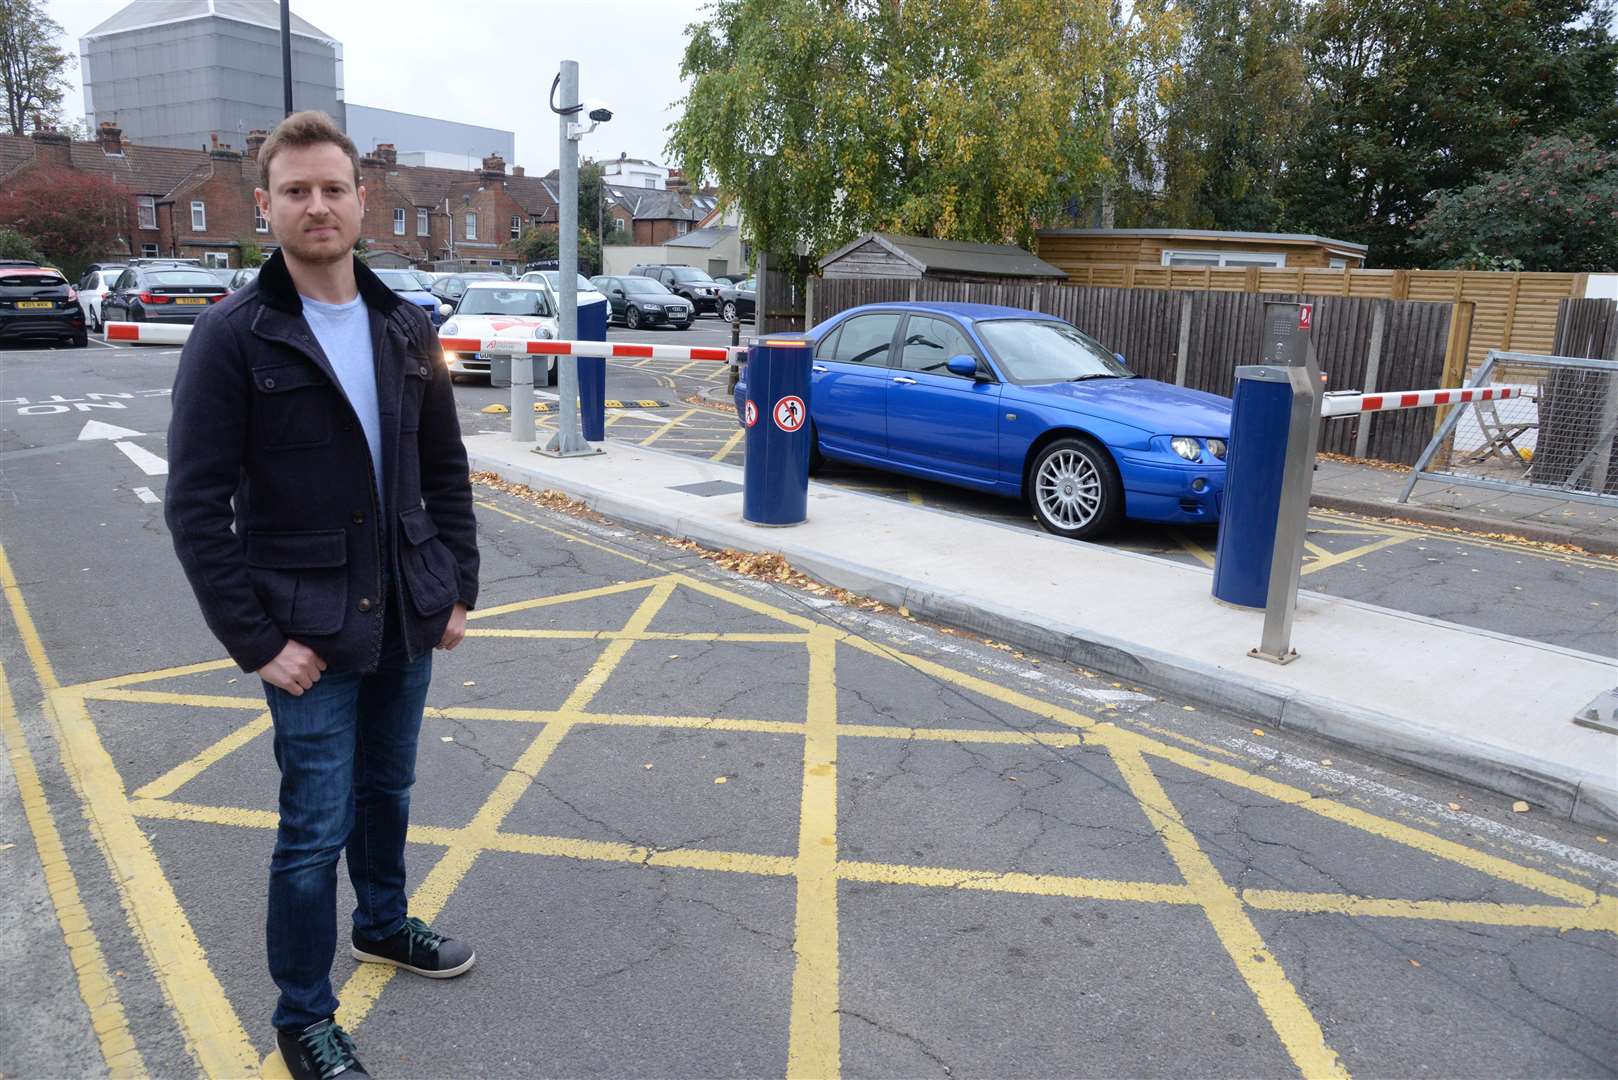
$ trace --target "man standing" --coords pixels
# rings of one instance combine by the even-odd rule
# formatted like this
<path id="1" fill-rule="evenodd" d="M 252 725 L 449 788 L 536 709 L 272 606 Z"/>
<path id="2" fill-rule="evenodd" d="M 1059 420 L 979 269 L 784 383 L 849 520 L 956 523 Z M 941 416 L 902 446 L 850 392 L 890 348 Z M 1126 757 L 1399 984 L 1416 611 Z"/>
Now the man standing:
<path id="1" fill-rule="evenodd" d="M 336 864 L 343 850 L 357 899 L 351 941 L 356 959 L 393 965 L 431 978 L 453 978 L 473 966 L 474 952 L 406 914 L 404 849 L 419 730 L 431 673 L 432 648 L 454 649 L 477 596 L 479 560 L 467 465 L 450 384 L 425 313 L 398 298 L 353 255 L 366 203 L 354 145 L 324 113 L 302 111 L 283 120 L 260 147 L 258 203 L 281 246 L 256 279 L 199 319 L 183 351 L 174 387 L 166 513 L 175 548 L 211 630 L 243 669 L 261 676 L 273 721 L 280 819 L 269 879 L 267 941 L 270 972 L 281 993 L 273 1017 L 280 1052 L 294 1078 L 366 1077 L 351 1040 L 336 1024 L 330 969 L 336 945 Z"/>

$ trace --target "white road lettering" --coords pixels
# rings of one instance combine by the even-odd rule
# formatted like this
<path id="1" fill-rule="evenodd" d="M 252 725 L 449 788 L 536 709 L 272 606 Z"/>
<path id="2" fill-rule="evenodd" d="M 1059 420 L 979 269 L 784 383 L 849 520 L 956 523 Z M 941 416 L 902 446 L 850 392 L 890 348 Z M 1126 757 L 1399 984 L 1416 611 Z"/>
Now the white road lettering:
<path id="1" fill-rule="evenodd" d="M 140 446 L 127 442 L 115 442 L 115 447 L 119 450 L 147 475 L 151 476 L 168 475 L 168 466 L 165 460 Z"/>
<path id="2" fill-rule="evenodd" d="M 135 487 L 132 492 L 138 497 L 141 502 L 149 504 L 155 504 L 162 501 L 149 487 Z"/>

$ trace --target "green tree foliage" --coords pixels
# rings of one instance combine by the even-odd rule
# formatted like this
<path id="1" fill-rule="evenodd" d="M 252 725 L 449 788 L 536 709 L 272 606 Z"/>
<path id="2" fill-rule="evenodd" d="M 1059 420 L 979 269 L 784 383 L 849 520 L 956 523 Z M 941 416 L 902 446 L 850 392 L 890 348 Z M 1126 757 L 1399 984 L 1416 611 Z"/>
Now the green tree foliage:
<path id="1" fill-rule="evenodd" d="M 109 178 L 71 168 L 31 169 L 0 193 L 0 225 L 11 226 L 44 255 L 44 260 L 61 268 L 71 281 L 81 277 L 87 265 L 115 250 L 124 230 L 129 193 Z"/>
<path id="2" fill-rule="evenodd" d="M 14 228 L 0 226 L 0 259 L 11 259 L 41 262 L 43 257 L 30 241 Z"/>
<path id="3" fill-rule="evenodd" d="M 525 232 L 517 247 L 518 257 L 524 264 L 558 259 L 559 254 L 558 230 L 555 226 L 544 225 L 532 227 Z"/>
<path id="4" fill-rule="evenodd" d="M 73 59 L 56 45 L 63 33 L 62 27 L 48 16 L 38 0 L 0 0 L 0 102 L 4 107 L 4 119 L 13 134 L 22 135 L 32 127 L 35 114 L 53 121 L 57 116 L 67 85 L 63 72 Z"/>
<path id="5" fill-rule="evenodd" d="M 1161 134 L 1151 164 L 1136 164 L 1138 174 L 1156 170 L 1160 188 L 1136 214 L 1134 224 L 1265 231 L 1274 229 L 1282 214 L 1275 187 L 1307 93 L 1306 74 L 1296 32 L 1301 19 L 1297 0 L 1195 0 L 1185 7 L 1186 25 L 1182 44 L 1183 66 L 1163 83 Z"/>
<path id="6" fill-rule="evenodd" d="M 1506 169 L 1486 174 L 1475 184 L 1440 195 L 1434 207 L 1420 223 L 1412 249 L 1432 265 L 1499 269 L 1499 260 L 1509 258 L 1525 270 L 1613 272 L 1618 269 L 1618 152 L 1599 148 L 1589 136 L 1576 141 L 1561 136 L 1531 141 Z"/>
<path id="7" fill-rule="evenodd" d="M 255 267 L 260 266 L 266 261 L 261 247 L 253 239 L 244 239 L 239 241 L 239 258 L 241 267 Z"/>
<path id="8" fill-rule="evenodd" d="M 1530 136 L 1588 135 L 1607 146 L 1618 140 L 1618 46 L 1610 27 L 1609 0 L 1321 0 L 1307 15 L 1302 41 L 1314 90 L 1280 189 L 1292 227 L 1369 244 L 1377 266 L 1410 266 L 1420 262 L 1410 234 L 1435 193 L 1475 185 L 1483 174 L 1506 168 Z"/>
<path id="9" fill-rule="evenodd" d="M 710 179 L 739 208 L 754 247 L 783 254 L 800 249 L 819 256 L 869 228 L 980 241 L 1029 240 L 1035 223 L 1098 185 L 1109 168 L 1104 152 L 1111 102 L 1129 99 L 1127 58 L 1136 47 L 1112 33 L 1108 0 L 817 0 L 711 0 L 704 20 L 691 27 L 681 75 L 692 80 L 681 118 L 673 125 L 668 148 L 694 182 Z"/>

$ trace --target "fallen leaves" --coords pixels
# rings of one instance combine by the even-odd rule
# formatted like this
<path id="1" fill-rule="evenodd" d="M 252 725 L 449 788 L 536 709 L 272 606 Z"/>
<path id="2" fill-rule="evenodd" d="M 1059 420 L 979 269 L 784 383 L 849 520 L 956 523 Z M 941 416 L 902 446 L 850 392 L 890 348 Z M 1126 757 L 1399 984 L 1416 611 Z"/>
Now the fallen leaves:
<path id="1" fill-rule="evenodd" d="M 1250 730 L 1254 736 L 1263 737 L 1265 736 L 1265 731 L 1260 728 L 1254 728 Z"/>
<path id="2" fill-rule="evenodd" d="M 1447 805 L 1449 810 L 1456 812 L 1460 811 L 1462 808 L 1460 804 L 1455 802 L 1449 802 Z"/>
<path id="3" fill-rule="evenodd" d="M 472 483 L 497 490 L 551 510 L 598 523 L 603 523 L 608 520 L 582 502 L 553 489 L 538 491 L 525 485 L 506 482 L 493 472 L 474 472 L 470 477 Z"/>
<path id="4" fill-rule="evenodd" d="M 690 553 L 735 573 L 796 588 L 814 595 L 828 597 L 848 606 L 879 613 L 896 613 L 896 609 L 873 599 L 822 583 L 795 568 L 778 552 L 745 552 L 732 549 L 710 549 L 690 540 L 657 534 L 656 539 L 660 542 Z"/>
<path id="5" fill-rule="evenodd" d="M 1531 808 L 1528 802 L 1520 800 L 1513 802 L 1511 809 L 1514 813 L 1525 813 L 1529 812 Z"/>

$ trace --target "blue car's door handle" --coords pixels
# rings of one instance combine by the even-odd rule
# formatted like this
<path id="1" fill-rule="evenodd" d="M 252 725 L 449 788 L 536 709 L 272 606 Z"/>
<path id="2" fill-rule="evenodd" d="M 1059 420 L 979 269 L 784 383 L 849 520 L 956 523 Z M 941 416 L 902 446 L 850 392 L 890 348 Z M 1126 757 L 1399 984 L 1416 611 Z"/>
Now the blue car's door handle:
<path id="1" fill-rule="evenodd" d="M 827 373 L 828 369 L 824 366 L 820 365 L 812 365 L 812 373 Z"/>
<path id="2" fill-rule="evenodd" d="M 892 382 L 907 385 L 913 385 L 917 383 L 915 379 L 903 376 L 893 377 Z"/>

